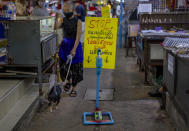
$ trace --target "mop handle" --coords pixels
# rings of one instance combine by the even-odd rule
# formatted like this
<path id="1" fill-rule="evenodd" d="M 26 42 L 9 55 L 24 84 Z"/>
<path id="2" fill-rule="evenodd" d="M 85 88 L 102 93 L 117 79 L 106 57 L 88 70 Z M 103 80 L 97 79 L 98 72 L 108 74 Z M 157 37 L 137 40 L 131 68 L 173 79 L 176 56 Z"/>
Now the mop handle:
<path id="1" fill-rule="evenodd" d="M 100 77 L 101 76 L 97 75 L 97 83 L 96 96 L 96 110 L 99 110 L 99 90 L 100 86 L 99 88 L 100 84 Z"/>
<path id="2" fill-rule="evenodd" d="M 99 48 L 97 51 L 96 66 L 97 81 L 96 96 L 96 108 L 98 111 L 99 107 L 99 95 L 100 81 L 100 77 L 102 65 L 101 51 Z"/>

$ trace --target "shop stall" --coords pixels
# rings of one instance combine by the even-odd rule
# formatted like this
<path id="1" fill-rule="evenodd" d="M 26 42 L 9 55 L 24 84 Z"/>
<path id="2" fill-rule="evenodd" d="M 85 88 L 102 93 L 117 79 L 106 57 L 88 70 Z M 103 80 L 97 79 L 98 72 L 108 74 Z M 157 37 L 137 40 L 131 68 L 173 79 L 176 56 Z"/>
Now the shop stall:
<path id="1" fill-rule="evenodd" d="M 2 39 L 1 38 L 0 49 L 1 58 L 0 67 L 0 77 L 3 78 L 7 77 L 22 78 L 31 77 L 38 78 L 39 83 L 41 84 L 42 83 L 43 75 L 51 69 L 56 62 L 56 58 L 52 56 L 56 55 L 57 49 L 57 35 L 54 31 L 54 18 L 52 17 L 16 17 L 15 19 L 7 20 L 1 20 L 0 23 L 4 25 L 5 29 L 4 33 L 6 38 Z M 42 91 L 42 87 L 40 85 L 40 91 Z"/>
<path id="2" fill-rule="evenodd" d="M 182 13 L 170 12 L 168 13 L 143 13 L 139 14 L 140 33 L 139 34 L 137 38 L 137 55 L 139 66 L 139 71 L 144 70 L 145 72 L 145 83 L 149 84 L 149 82 L 152 83 L 156 82 L 156 80 L 160 77 L 162 77 L 162 73 L 163 63 L 163 49 L 160 44 L 163 42 L 166 37 L 180 37 L 182 38 L 189 37 L 189 31 L 188 33 L 189 27 L 189 23 L 187 19 L 188 17 L 189 19 L 189 13 Z M 160 69 L 160 71 L 156 70 Z"/>

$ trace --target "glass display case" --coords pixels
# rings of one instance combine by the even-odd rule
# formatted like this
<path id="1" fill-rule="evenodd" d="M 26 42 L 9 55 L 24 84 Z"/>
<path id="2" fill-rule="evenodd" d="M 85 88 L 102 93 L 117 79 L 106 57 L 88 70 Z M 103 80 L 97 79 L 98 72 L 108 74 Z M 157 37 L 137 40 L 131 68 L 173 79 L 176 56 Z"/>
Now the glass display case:
<path id="1" fill-rule="evenodd" d="M 55 17 L 48 17 L 50 18 L 40 20 L 40 36 L 43 37 L 48 35 L 54 32 Z"/>
<path id="2" fill-rule="evenodd" d="M 54 32 L 55 31 L 54 28 L 55 21 L 55 17 L 45 17 L 47 16 L 43 17 L 30 16 L 24 17 L 26 16 L 22 17 L 24 16 L 19 17 L 21 16 L 17 17 L 13 19 L 6 21 L 7 22 L 25 22 L 23 21 L 27 22 L 26 21 L 30 22 L 28 21 L 33 22 L 39 22 L 38 25 L 40 25 L 40 36 L 43 37 L 48 35 Z"/>
<path id="3" fill-rule="evenodd" d="M 8 27 L 7 26 L 6 36 L 5 36 L 8 41 L 7 52 L 8 50 L 8 63 L 12 65 L 25 65 L 23 66 L 30 65 L 37 66 L 39 62 L 43 64 L 47 61 L 56 53 L 57 45 L 57 35 L 54 30 L 54 26 L 55 18 L 53 17 L 16 17 L 16 18 L 6 21 L 1 21 L 0 19 L 0 23 L 6 23 Z"/>
<path id="4" fill-rule="evenodd" d="M 54 17 L 16 17 L 16 18 L 9 20 L 0 20 L 0 23 L 6 24 L 5 33 L 5 39 L 7 40 L 7 46 L 5 50 L 5 48 L 0 50 L 1 54 L 3 54 L 4 55 L 0 55 L 0 65 L 1 68 L 0 73 L 0 77 L 20 78 L 24 78 L 33 77 L 37 78 L 39 85 L 39 90 L 40 96 L 42 93 L 42 85 L 43 75 L 47 72 L 52 72 L 52 68 L 55 68 L 56 64 L 56 58 L 54 57 L 57 51 L 57 46 L 58 44 L 57 39 L 57 35 L 54 30 Z M 5 44 L 0 41 L 0 45 L 5 46 L 6 46 L 6 44 Z M 1 62 L 1 61 L 5 61 L 6 63 L 5 64 Z M 7 63 L 5 60 L 7 57 Z"/>

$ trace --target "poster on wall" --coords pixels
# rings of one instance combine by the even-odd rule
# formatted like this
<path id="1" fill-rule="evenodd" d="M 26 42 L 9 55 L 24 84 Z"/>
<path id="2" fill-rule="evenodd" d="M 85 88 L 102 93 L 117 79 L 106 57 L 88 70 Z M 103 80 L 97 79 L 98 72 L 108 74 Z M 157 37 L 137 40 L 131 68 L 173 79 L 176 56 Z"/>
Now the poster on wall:
<path id="1" fill-rule="evenodd" d="M 101 49 L 103 62 L 103 67 L 101 68 L 108 69 L 114 69 L 115 67 L 116 46 L 117 36 L 117 29 L 118 19 L 116 18 L 111 18 L 93 17 L 86 17 L 85 20 L 85 33 L 84 52 L 84 68 L 96 68 L 96 64 L 97 50 L 99 48 Z"/>
<path id="2" fill-rule="evenodd" d="M 138 13 L 151 13 L 152 11 L 152 4 L 139 4 L 138 9 Z"/>

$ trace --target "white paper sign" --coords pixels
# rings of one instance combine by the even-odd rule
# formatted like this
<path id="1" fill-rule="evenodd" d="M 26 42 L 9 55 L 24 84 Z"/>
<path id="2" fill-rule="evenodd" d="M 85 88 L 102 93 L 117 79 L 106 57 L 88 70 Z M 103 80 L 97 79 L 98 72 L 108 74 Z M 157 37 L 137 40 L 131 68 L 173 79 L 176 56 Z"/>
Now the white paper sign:
<path id="1" fill-rule="evenodd" d="M 151 44 L 150 47 L 151 47 L 150 50 L 150 59 L 153 60 L 163 60 L 163 49 L 161 45 L 159 44 Z"/>
<path id="2" fill-rule="evenodd" d="M 174 73 L 174 67 L 175 59 L 172 55 L 168 54 L 168 70 L 171 74 L 172 76 Z"/>
<path id="3" fill-rule="evenodd" d="M 138 13 L 145 13 L 146 12 L 151 13 L 152 11 L 152 4 L 139 4 L 138 9 Z"/>

